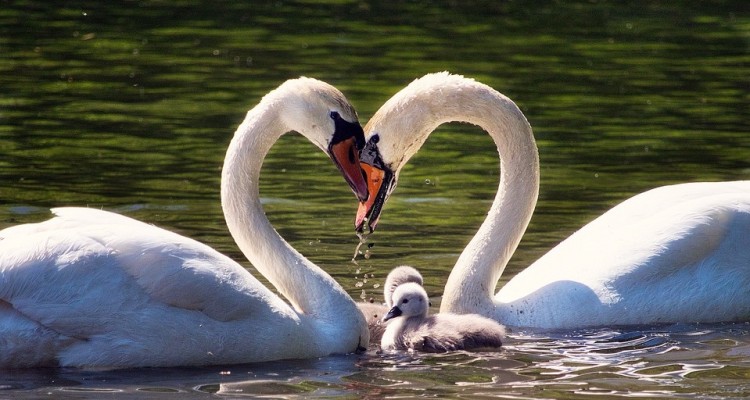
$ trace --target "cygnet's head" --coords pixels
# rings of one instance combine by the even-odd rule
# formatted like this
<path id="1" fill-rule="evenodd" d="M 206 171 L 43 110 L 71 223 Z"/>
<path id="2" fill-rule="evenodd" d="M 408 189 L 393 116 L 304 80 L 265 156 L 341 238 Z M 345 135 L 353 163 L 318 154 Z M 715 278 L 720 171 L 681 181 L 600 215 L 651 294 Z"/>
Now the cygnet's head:
<path id="1" fill-rule="evenodd" d="M 384 300 L 387 307 L 390 308 L 393 306 L 393 295 L 396 288 L 401 285 L 408 282 L 413 282 L 423 286 L 423 279 L 419 271 L 410 266 L 404 265 L 395 268 L 388 274 L 384 286 Z"/>
<path id="2" fill-rule="evenodd" d="M 393 306 L 383 319 L 385 321 L 399 316 L 403 316 L 407 318 L 412 317 L 423 317 L 427 316 L 429 308 L 429 300 L 426 292 L 422 286 L 413 282 L 407 282 L 397 287 L 393 294 Z"/>

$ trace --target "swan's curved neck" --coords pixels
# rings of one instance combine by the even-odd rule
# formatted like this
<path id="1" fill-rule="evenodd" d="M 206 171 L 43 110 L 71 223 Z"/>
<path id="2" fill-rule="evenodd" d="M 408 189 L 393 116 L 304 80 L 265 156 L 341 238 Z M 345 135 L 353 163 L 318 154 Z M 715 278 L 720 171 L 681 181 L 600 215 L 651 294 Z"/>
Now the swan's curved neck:
<path id="1" fill-rule="evenodd" d="M 539 166 L 538 153 L 531 128 L 521 111 L 511 100 L 493 90 L 489 92 L 481 89 L 481 96 L 473 96 L 455 101 L 455 104 L 461 104 L 467 121 L 480 126 L 488 132 L 495 142 L 500 158 L 500 180 L 498 190 L 487 217 L 475 235 L 460 256 L 447 281 L 441 305 L 441 311 L 459 313 L 476 312 L 481 309 L 480 314 L 488 316 L 495 314 L 494 294 L 496 285 L 513 253 L 516 249 L 528 225 L 537 201 L 539 186 Z M 468 93 L 461 93 L 463 98 Z"/>
<path id="2" fill-rule="evenodd" d="M 467 79 L 450 76 L 437 77 L 437 82 L 417 81 L 413 91 L 407 91 L 405 96 L 395 100 L 388 107 L 394 114 L 384 113 L 383 118 L 407 121 L 410 126 L 401 126 L 396 131 L 412 134 L 413 141 L 388 148 L 388 144 L 381 142 L 383 152 L 403 152 L 402 165 L 413 155 L 437 126 L 443 123 L 453 121 L 467 122 L 481 127 L 488 132 L 493 139 L 500 156 L 500 181 L 498 191 L 485 221 L 460 256 L 447 281 L 442 301 L 441 312 L 475 313 L 480 309 L 485 316 L 494 314 L 493 296 L 496 284 L 528 225 L 537 200 L 539 184 L 539 165 L 537 149 L 531 128 L 523 114 L 514 102 L 488 86 Z M 409 113 L 396 117 L 394 113 Z"/>
<path id="3" fill-rule="evenodd" d="M 289 131 L 280 117 L 284 103 L 280 101 L 272 102 L 264 98 L 263 102 L 248 113 L 247 117 L 237 130 L 228 148 L 222 172 L 221 191 L 222 206 L 229 230 L 239 247 L 250 262 L 287 299 L 298 312 L 315 315 L 317 319 L 337 319 L 336 309 L 341 312 L 342 304 L 351 303 L 352 308 L 356 306 L 346 292 L 326 273 L 291 247 L 273 228 L 264 213 L 259 196 L 259 179 L 262 162 L 270 149 L 280 136 Z"/>

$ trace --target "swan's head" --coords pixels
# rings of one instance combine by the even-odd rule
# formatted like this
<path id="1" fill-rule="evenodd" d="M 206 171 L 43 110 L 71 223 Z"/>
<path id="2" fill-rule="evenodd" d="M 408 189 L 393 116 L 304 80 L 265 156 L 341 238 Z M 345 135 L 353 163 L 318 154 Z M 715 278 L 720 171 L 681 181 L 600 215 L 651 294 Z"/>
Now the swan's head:
<path id="1" fill-rule="evenodd" d="M 370 197 L 360 203 L 355 222 L 355 229 L 360 233 L 372 233 L 376 227 L 383 206 L 392 192 L 396 187 L 399 171 L 418 150 L 436 127 L 451 118 L 440 117 L 446 108 L 445 103 L 452 99 L 443 92 L 460 91 L 463 86 L 476 84 L 473 80 L 444 72 L 426 75 L 414 81 L 391 98 L 376 112 L 365 127 L 367 142 L 360 153 L 362 168 L 366 176 Z"/>
<path id="2" fill-rule="evenodd" d="M 315 79 L 302 77 L 297 79 L 288 80 L 276 90 L 282 95 L 276 98 L 285 111 L 281 113 L 282 122 L 290 129 L 303 134 L 311 141 L 328 154 L 360 201 L 365 201 L 368 197 L 367 185 L 360 166 L 359 155 L 365 144 L 364 133 L 354 109 L 341 92 L 329 84 Z"/>
<path id="3" fill-rule="evenodd" d="M 422 286 L 414 282 L 407 282 L 397 287 L 393 294 L 393 306 L 383 318 L 384 321 L 400 316 L 407 318 L 412 317 L 422 317 L 427 316 L 429 308 L 429 300 L 426 292 Z"/>

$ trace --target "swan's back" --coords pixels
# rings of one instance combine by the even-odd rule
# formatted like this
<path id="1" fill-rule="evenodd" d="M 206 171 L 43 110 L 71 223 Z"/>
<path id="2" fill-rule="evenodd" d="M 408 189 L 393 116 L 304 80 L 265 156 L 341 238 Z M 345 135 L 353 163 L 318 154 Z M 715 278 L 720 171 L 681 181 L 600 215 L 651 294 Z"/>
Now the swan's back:
<path id="1" fill-rule="evenodd" d="M 292 321 L 290 308 L 238 264 L 207 246 L 179 235 L 120 215 L 99 210 L 78 208 L 60 208 L 54 210 L 56 217 L 44 222 L 16 226 L 0 231 L 0 348 L 0 366 L 77 365 L 187 365 L 210 364 L 210 357 L 203 355 L 197 359 L 191 346 L 171 346 L 176 342 L 223 346 L 210 336 L 220 333 L 213 329 L 224 323 L 269 320 L 269 324 L 258 324 L 258 336 L 267 330 L 269 335 L 286 320 Z"/>
<path id="2" fill-rule="evenodd" d="M 509 304 L 524 312 L 519 321 L 507 320 L 514 325 L 564 328 L 570 326 L 652 323 L 687 321 L 715 322 L 741 320 L 750 318 L 750 304 L 738 300 L 746 297 L 746 289 L 750 284 L 750 181 L 737 182 L 695 183 L 661 187 L 638 195 L 620 204 L 582 228 L 511 280 L 497 294 L 498 303 Z"/>
<path id="3" fill-rule="evenodd" d="M 208 246 L 187 237 L 114 213 L 94 209 L 69 207 L 53 209 L 56 217 L 42 223 L 19 225 L 0 231 L 0 269 L 3 273 L 0 288 L 0 298 L 6 298 L 11 293 L 15 296 L 22 296 L 24 292 L 35 293 L 34 297 L 45 296 L 57 297 L 56 291 L 65 291 L 71 298 L 70 289 L 81 288 L 80 296 L 97 296 L 101 294 L 91 290 L 107 291 L 106 286 L 119 284 L 117 279 L 130 280 L 153 299 L 175 307 L 198 310 L 217 320 L 226 321 L 243 317 L 256 312 L 253 299 L 264 297 L 269 301 L 276 298 L 279 306 L 284 307 L 284 303 L 263 286 L 239 264 Z M 59 288 L 55 291 L 50 287 L 42 291 L 36 286 L 49 284 L 34 277 L 54 274 Z M 85 297 L 79 301 L 85 303 Z"/>

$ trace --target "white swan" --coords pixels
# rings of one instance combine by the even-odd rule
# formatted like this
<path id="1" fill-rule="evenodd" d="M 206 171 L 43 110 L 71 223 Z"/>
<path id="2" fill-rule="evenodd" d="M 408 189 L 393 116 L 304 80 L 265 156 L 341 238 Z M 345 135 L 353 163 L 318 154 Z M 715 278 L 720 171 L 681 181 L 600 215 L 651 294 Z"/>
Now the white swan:
<path id="1" fill-rule="evenodd" d="M 274 142 L 284 133 L 295 129 L 330 155 L 360 198 L 366 197 L 366 187 L 359 166 L 355 143 L 365 143 L 355 112 L 338 89 L 311 78 L 289 80 L 261 99 L 238 128 L 226 154 L 221 183 L 222 204 L 229 229 L 243 253 L 292 305 L 286 303 L 234 261 L 197 241 L 114 213 L 84 208 L 54 208 L 56 217 L 45 222 L 15 226 L 0 231 L 0 367 L 68 366 L 91 367 L 181 366 L 254 362 L 279 359 L 313 357 L 352 352 L 368 344 L 367 324 L 350 296 L 327 274 L 296 251 L 276 233 L 265 216 L 259 198 L 259 177 L 262 161 Z"/>
<path id="2" fill-rule="evenodd" d="M 462 121 L 481 126 L 492 136 L 500 156 L 500 185 L 487 218 L 460 256 L 446 284 L 440 311 L 460 313 L 480 313 L 506 325 L 545 328 L 572 328 L 590 326 L 692 322 L 750 321 L 750 181 L 681 184 L 654 189 L 627 200 L 584 227 L 512 279 L 493 296 L 496 285 L 530 220 L 537 198 L 539 182 L 538 155 L 532 131 L 523 114 L 511 100 L 489 87 L 460 76 L 438 73 L 420 78 L 395 95 L 374 115 L 365 128 L 369 140 L 361 155 L 371 194 L 367 202 L 361 203 L 356 222 L 358 230 L 374 229 L 384 203 L 395 186 L 399 171 L 438 125 L 451 121 Z"/>
<path id="3" fill-rule="evenodd" d="M 381 341 L 381 350 L 414 350 L 428 352 L 441 352 L 461 350 L 483 350 L 501 347 L 505 334 L 505 328 L 495 321 L 476 314 L 459 314 L 441 313 L 434 315 L 428 315 L 429 307 L 429 300 L 427 294 L 422 286 L 414 282 L 407 282 L 397 287 L 393 294 L 393 306 L 385 316 L 383 321 L 391 321 L 386 328 Z"/>
<path id="4" fill-rule="evenodd" d="M 357 303 L 360 310 L 365 316 L 369 330 L 371 342 L 379 342 L 384 332 L 387 325 L 382 319 L 392 307 L 393 303 L 393 294 L 396 288 L 400 285 L 409 282 L 414 282 L 423 286 L 423 279 L 419 271 L 410 266 L 404 265 L 393 268 L 388 274 L 383 288 L 385 304 L 381 304 L 370 302 L 361 302 Z"/>

